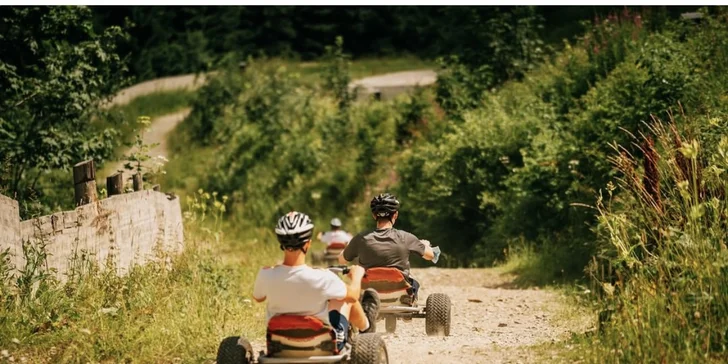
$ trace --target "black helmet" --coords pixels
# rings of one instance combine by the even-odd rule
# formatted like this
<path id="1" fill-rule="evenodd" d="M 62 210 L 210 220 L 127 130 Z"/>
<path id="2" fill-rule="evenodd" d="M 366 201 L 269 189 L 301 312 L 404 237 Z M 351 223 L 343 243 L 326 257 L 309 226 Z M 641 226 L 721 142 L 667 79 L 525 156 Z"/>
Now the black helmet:
<path id="1" fill-rule="evenodd" d="M 397 212 L 400 206 L 400 203 L 395 196 L 388 193 L 384 193 L 375 197 L 371 200 L 370 207 L 372 212 L 377 218 L 382 217 L 389 217 L 393 216 L 395 212 Z"/>
<path id="2" fill-rule="evenodd" d="M 297 248 L 301 247 L 312 238 L 314 225 L 308 215 L 300 212 L 292 211 L 280 218 L 276 226 L 275 231 L 279 242 L 282 248 Z"/>

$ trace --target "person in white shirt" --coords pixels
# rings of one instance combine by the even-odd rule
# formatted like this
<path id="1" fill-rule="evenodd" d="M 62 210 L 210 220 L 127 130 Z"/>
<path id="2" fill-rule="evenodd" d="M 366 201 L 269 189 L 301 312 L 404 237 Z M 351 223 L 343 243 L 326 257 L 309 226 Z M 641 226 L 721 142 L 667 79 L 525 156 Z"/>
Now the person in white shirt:
<path id="1" fill-rule="evenodd" d="M 374 324 L 378 314 L 379 302 L 377 293 L 372 290 L 361 291 L 361 280 L 365 272 L 363 268 L 357 265 L 351 266 L 349 275 L 351 282 L 347 285 L 335 274 L 329 270 L 313 268 L 305 264 L 305 256 L 310 246 L 314 226 L 310 218 L 305 214 L 293 211 L 280 218 L 275 230 L 281 249 L 284 253 L 283 264 L 272 267 L 261 268 L 254 284 L 253 297 L 257 302 L 267 301 L 266 324 L 274 315 L 291 314 L 306 316 L 314 316 L 333 328 L 336 333 L 339 350 L 343 348 L 348 336 L 349 321 L 361 332 L 374 331 Z"/>
<path id="2" fill-rule="evenodd" d="M 337 218 L 333 218 L 330 223 L 331 230 L 327 232 L 318 234 L 318 239 L 328 245 L 326 246 L 331 248 L 332 244 L 339 245 L 344 245 L 340 247 L 342 248 L 352 239 L 352 235 L 341 228 L 342 226 L 341 220 Z"/>

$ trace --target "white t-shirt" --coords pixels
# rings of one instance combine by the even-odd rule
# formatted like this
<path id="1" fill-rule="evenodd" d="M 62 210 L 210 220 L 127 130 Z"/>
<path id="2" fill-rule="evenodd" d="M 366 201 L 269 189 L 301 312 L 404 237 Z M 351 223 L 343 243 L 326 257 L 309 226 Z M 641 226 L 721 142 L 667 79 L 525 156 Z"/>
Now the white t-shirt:
<path id="1" fill-rule="evenodd" d="M 347 288 L 343 281 L 335 274 L 329 270 L 312 268 L 306 265 L 292 266 L 278 265 L 274 267 L 262 268 L 259 272 L 254 285 L 253 297 L 257 299 L 267 298 L 267 323 L 271 317 L 281 314 L 289 314 L 314 316 L 322 320 L 325 324 L 329 324 L 328 309 L 328 300 L 336 300 L 346 298 Z"/>
<path id="2" fill-rule="evenodd" d="M 322 235 L 320 240 L 330 246 L 332 243 L 348 243 L 352 239 L 352 235 L 342 230 L 337 230 L 331 231 L 326 232 Z"/>

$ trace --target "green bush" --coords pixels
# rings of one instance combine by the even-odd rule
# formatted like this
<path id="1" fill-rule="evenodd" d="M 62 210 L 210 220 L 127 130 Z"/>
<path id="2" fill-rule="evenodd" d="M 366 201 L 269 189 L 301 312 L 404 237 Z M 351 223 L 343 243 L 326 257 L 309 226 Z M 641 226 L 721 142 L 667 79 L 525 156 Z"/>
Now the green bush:
<path id="1" fill-rule="evenodd" d="M 216 190 L 231 196 L 233 219 L 256 225 L 271 225 L 277 216 L 292 209 L 303 210 L 323 222 L 331 216 L 352 216 L 359 213 L 357 201 L 368 198 L 362 195 L 368 186 L 382 178 L 377 173 L 385 168 L 388 159 L 408 143 L 422 135 L 426 121 L 434 119 L 429 94 L 423 91 L 382 102 L 353 102 L 346 90 L 302 82 L 298 74 L 273 62 L 251 60 L 245 74 L 237 75 L 224 72 L 214 77 L 199 93 L 191 119 L 189 134 L 198 140 L 207 140 L 207 144 L 214 149 L 214 170 L 201 185 L 207 189 Z M 348 79 L 347 67 L 342 67 L 342 54 L 332 49 L 327 70 L 332 87 Z"/>
<path id="2" fill-rule="evenodd" d="M 567 274 L 579 276 L 595 249 L 595 215 L 592 205 L 600 189 L 617 176 L 609 161 L 615 145 L 621 145 L 623 152 L 641 158 L 641 149 L 631 143 L 631 136 L 648 132 L 647 123 L 652 115 L 663 117 L 681 108 L 689 113 L 700 114 L 724 97 L 719 85 L 726 80 L 724 61 L 713 57 L 726 55 L 720 34 L 725 35 L 725 23 L 710 17 L 699 25 L 674 22 L 648 29 L 649 19 L 627 12 L 604 19 L 574 45 L 565 47 L 562 52 L 518 81 L 508 82 L 496 90 L 467 93 L 465 87 L 446 96 L 451 109 L 461 110 L 442 137 L 416 149 L 402 160 L 400 192 L 404 200 L 403 208 L 417 217 L 403 220 L 405 224 L 425 231 L 446 246 L 453 262 L 468 264 L 490 264 L 503 258 L 508 246 L 527 240 L 561 260 L 553 266 L 563 268 Z M 460 77 L 479 77 L 464 70 Z M 483 94 L 477 103 L 472 103 L 471 96 Z M 466 110 L 477 104 L 473 111 Z"/>

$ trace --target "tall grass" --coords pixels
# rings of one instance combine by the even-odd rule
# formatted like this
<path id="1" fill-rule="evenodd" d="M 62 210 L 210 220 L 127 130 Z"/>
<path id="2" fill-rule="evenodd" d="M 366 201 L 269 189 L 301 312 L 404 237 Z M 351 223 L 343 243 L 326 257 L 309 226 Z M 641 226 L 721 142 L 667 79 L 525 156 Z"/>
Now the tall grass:
<path id="1" fill-rule="evenodd" d="M 9 279 L 7 260 L 0 265 L 3 280 L 0 292 L 0 348 L 17 362 L 47 363 L 128 362 L 166 363 L 181 362 L 212 362 L 219 340 L 227 335 L 240 334 L 253 338 L 262 337 L 264 325 L 263 305 L 253 305 L 251 295 L 253 282 L 260 265 L 274 263 L 278 253 L 277 244 L 266 244 L 271 233 L 266 229 L 238 230 L 219 221 L 221 201 L 204 192 L 191 199 L 186 221 L 186 242 L 184 252 L 176 256 L 166 256 L 160 253 L 157 260 L 131 269 L 125 276 L 117 276 L 112 269 L 103 269 L 80 258 L 74 261 L 75 270 L 61 282 L 43 269 L 44 254 L 41 243 L 25 253 L 35 269 L 27 269 L 16 279 Z"/>
<path id="2" fill-rule="evenodd" d="M 725 244 L 728 233 L 728 185 L 726 171 L 728 167 L 728 122 L 722 117 L 681 118 L 668 123 L 657 121 L 651 126 L 649 134 L 637 136 L 634 140 L 645 156 L 641 163 L 620 146 L 612 161 L 620 173 L 617 185 L 609 185 L 606 195 L 599 202 L 599 234 L 603 241 L 600 258 L 593 261 L 589 271 L 600 285 L 603 298 L 602 331 L 587 347 L 593 362 L 725 362 L 728 358 L 728 249 Z M 614 194 L 615 189 L 626 193 Z"/>

